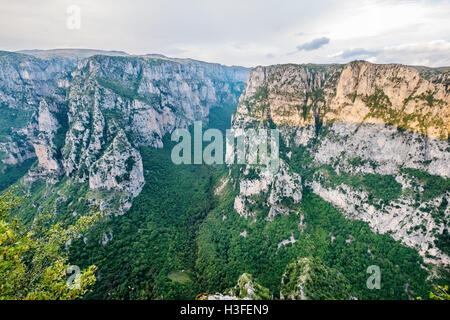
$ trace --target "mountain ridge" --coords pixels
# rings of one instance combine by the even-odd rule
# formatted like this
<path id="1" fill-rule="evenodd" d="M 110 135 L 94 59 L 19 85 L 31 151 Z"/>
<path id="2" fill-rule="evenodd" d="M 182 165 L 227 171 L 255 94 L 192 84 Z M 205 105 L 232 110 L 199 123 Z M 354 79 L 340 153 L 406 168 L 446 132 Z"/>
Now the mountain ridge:
<path id="1" fill-rule="evenodd" d="M 44 59 L 17 53 L 0 53 L 0 99 L 8 128 L 0 132 L 1 172 L 36 159 L 30 167 L 19 170 L 15 187 L 18 195 L 25 196 L 23 205 L 14 212 L 31 222 L 38 212 L 53 212 L 55 221 L 69 221 L 95 207 L 110 215 L 83 238 L 73 240 L 72 259 L 79 264 L 98 264 L 102 277 L 92 297 L 100 298 L 193 298 L 200 292 L 220 292 L 235 285 L 238 277 L 247 273 L 275 296 L 297 298 L 318 296 L 314 283 L 305 283 L 294 277 L 304 276 L 302 261 L 312 255 L 322 259 L 314 264 L 319 273 L 343 274 L 333 286 L 349 296 L 349 284 L 356 298 L 408 298 L 427 289 L 430 281 L 440 281 L 440 272 L 450 265 L 448 232 L 450 189 L 449 183 L 448 110 L 448 70 L 421 71 L 397 64 L 379 65 L 358 61 L 343 65 L 290 64 L 254 68 L 230 67 L 188 59 L 167 58 L 158 55 L 124 56 L 95 55 L 79 60 L 56 57 Z M 241 132 L 247 129 L 278 129 L 280 133 L 280 171 L 268 174 L 261 165 L 199 166 L 176 166 L 170 160 L 170 134 L 177 128 L 190 128 L 196 120 Z M 390 285 L 378 291 L 367 291 L 364 278 L 366 269 L 371 264 L 378 264 Z M 312 290 L 308 296 L 290 289 L 298 283 Z M 107 252 L 118 249 L 123 254 L 112 257 Z M 292 279 L 284 277 L 291 270 Z"/>

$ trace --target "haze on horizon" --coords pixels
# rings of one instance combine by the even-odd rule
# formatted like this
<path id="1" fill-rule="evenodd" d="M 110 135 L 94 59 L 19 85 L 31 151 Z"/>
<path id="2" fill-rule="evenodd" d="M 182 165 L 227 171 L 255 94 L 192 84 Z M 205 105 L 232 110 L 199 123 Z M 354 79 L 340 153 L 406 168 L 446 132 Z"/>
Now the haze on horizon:
<path id="1" fill-rule="evenodd" d="M 359 0 L 277 1 L 261 0 L 229 1 L 195 0 L 153 0 L 149 1 L 103 0 L 94 1 L 84 0 L 20 0 L 14 1 L 0 0 L 0 50 L 14 51 L 28 49 L 83 48 L 124 51 L 131 54 L 160 53 L 168 56 L 189 58 L 231 65 L 253 66 L 286 63 L 344 63 L 352 60 L 361 59 L 377 63 L 398 63 L 436 67 L 450 65 L 450 0 Z M 80 28 L 68 28 L 67 21 L 71 14 L 67 11 L 72 5 L 80 9 Z"/>

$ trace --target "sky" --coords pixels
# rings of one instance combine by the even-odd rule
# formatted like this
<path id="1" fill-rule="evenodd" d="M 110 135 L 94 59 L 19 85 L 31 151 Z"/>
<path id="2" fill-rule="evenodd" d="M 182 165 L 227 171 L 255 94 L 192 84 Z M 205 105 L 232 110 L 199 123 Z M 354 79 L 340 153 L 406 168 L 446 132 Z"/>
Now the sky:
<path id="1" fill-rule="evenodd" d="M 248 67 L 286 63 L 344 63 L 354 60 L 361 59 L 376 63 L 398 63 L 436 67 L 450 65 L 450 0 L 243 0 L 28 0 L 0 0 L 0 50 L 14 51 L 28 49 L 80 48 L 119 50 L 132 54 L 158 53 L 173 57 L 183 57 L 231 65 L 240 65 Z"/>

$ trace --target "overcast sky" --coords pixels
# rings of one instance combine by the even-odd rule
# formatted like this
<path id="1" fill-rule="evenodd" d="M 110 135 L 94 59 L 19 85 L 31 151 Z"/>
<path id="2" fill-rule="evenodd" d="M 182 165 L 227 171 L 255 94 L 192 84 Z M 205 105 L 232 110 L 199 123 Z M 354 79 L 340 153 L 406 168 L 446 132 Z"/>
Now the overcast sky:
<path id="1" fill-rule="evenodd" d="M 87 48 L 125 51 L 132 54 L 159 53 L 176 57 L 187 57 L 230 65 L 250 66 L 283 63 L 339 63 L 362 59 L 378 63 L 394 62 L 415 65 L 439 66 L 450 65 L 450 0 L 317 0 L 311 1 L 293 0 L 73 0 L 0 0 L 0 50 L 65 48 Z M 68 9 L 72 4 L 80 8 L 80 29 L 73 25 L 74 12 L 68 14 Z M 67 19 L 71 21 L 68 28 Z"/>

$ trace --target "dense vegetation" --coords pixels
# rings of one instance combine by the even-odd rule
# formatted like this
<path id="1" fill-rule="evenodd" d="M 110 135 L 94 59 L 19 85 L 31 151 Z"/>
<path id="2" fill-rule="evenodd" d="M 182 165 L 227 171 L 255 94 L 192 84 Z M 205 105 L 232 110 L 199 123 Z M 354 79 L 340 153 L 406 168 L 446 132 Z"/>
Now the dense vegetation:
<path id="1" fill-rule="evenodd" d="M 6 105 L 0 103 L 0 112 L 2 116 L 0 118 L 0 141 L 2 142 L 7 141 L 9 136 L 13 133 L 14 129 L 18 129 L 24 127 L 28 122 L 31 116 L 32 112 L 31 110 L 22 110 L 10 108 Z"/>
<path id="2" fill-rule="evenodd" d="M 213 183 L 221 167 L 193 165 L 174 165 L 170 157 L 173 144 L 166 135 L 163 149 L 141 148 L 146 184 L 140 195 L 136 198 L 130 211 L 124 216 L 112 217 L 110 221 L 97 226 L 88 239 L 86 244 L 81 240 L 74 242 L 71 259 L 83 265 L 94 263 L 99 266 L 99 271 L 102 280 L 97 283 L 92 294 L 88 296 L 92 298 L 133 299 L 193 299 L 202 289 L 198 282 L 195 264 L 196 254 L 196 245 L 195 238 L 200 224 L 211 208 Z M 232 108 L 212 109 L 210 117 L 211 126 L 224 130 L 228 125 Z M 99 245 L 100 238 L 110 232 L 113 236 L 113 240 L 105 246 Z"/>
<path id="3" fill-rule="evenodd" d="M 3 191 L 12 185 L 26 174 L 31 167 L 37 160 L 33 158 L 34 159 L 29 159 L 23 162 L 16 165 L 6 165 L 0 162 L 0 171 L 1 175 L 0 184 L 0 192 Z M 0 159 L 1 161 L 1 156 Z"/>
<path id="4" fill-rule="evenodd" d="M 73 280 L 67 277 L 69 272 L 77 272 L 77 268 L 69 266 L 67 251 L 62 248 L 68 245 L 68 241 L 80 236 L 91 226 L 97 222 L 103 214 L 99 213 L 91 214 L 78 219 L 76 223 L 64 228 L 62 224 L 55 221 L 51 214 L 41 214 L 37 216 L 32 225 L 27 226 L 19 219 L 11 215 L 11 209 L 20 205 L 20 198 L 13 197 L 13 192 L 9 191 L 0 196 L 0 300 L 23 299 L 27 300 L 34 299 L 46 300 L 63 299 L 75 299 L 81 297 L 89 291 L 89 287 L 96 281 L 95 275 L 96 267 L 92 265 L 74 275 Z"/>
<path id="5" fill-rule="evenodd" d="M 99 266 L 100 280 L 95 287 L 91 298 L 133 299 L 194 298 L 199 291 L 194 267 L 195 257 L 195 235 L 199 223 L 209 211 L 210 201 L 211 178 L 206 166 L 175 166 L 170 159 L 170 148 L 161 149 L 143 148 L 142 153 L 144 161 L 146 184 L 143 191 L 134 201 L 132 209 L 123 216 L 113 217 L 107 222 L 96 227 L 89 237 L 86 244 L 81 240 L 75 241 L 71 259 L 84 266 L 94 263 Z M 102 234 L 111 232 L 113 240 L 104 246 L 99 245 Z"/>
<path id="6" fill-rule="evenodd" d="M 427 201 L 441 195 L 446 192 L 450 191 L 450 180 L 436 175 L 432 175 L 428 173 L 421 170 L 409 168 L 404 168 L 402 171 L 407 174 L 416 179 L 417 183 L 423 188 L 423 192 L 417 195 L 421 201 Z"/>
<path id="7" fill-rule="evenodd" d="M 199 249 L 197 266 L 203 281 L 207 283 L 210 289 L 230 286 L 239 274 L 245 272 L 251 273 L 261 285 L 268 287 L 276 297 L 279 292 L 281 278 L 286 266 L 298 258 L 311 256 L 321 258 L 325 266 L 339 271 L 349 280 L 358 298 L 373 299 L 390 299 L 394 298 L 405 299 L 425 292 L 429 289 L 426 283 L 427 272 L 421 268 L 422 258 L 412 249 L 407 248 L 394 241 L 389 235 L 375 235 L 365 223 L 358 221 L 348 221 L 330 204 L 307 190 L 297 213 L 305 216 L 306 229 L 299 228 L 299 217 L 296 213 L 288 216 L 277 216 L 273 222 L 267 223 L 262 219 L 266 213 L 262 212 L 255 222 L 245 220 L 232 211 L 232 198 L 228 199 L 227 219 L 222 220 L 227 205 L 223 203 L 209 214 L 201 228 L 198 239 Z M 380 290 L 369 290 L 366 286 L 366 281 L 369 276 L 366 271 L 370 265 L 378 265 L 382 271 L 382 285 Z M 278 243 L 292 235 L 298 242 L 278 248 Z M 247 230 L 247 238 L 240 236 L 243 229 Z"/>
<path id="8" fill-rule="evenodd" d="M 329 268 L 324 266 L 320 259 L 311 257 L 301 259 L 288 265 L 283 275 L 280 293 L 286 298 L 298 300 L 304 299 L 321 300 L 347 300 L 353 298 L 352 288 L 349 281 L 339 272 L 333 268 Z"/>
<path id="9" fill-rule="evenodd" d="M 170 155 L 173 144 L 166 135 L 163 149 L 141 148 L 146 184 L 140 195 L 135 199 L 131 210 L 122 216 L 113 216 L 96 224 L 87 235 L 73 240 L 68 261 L 85 269 L 93 265 L 98 266 L 97 281 L 85 298 L 106 299 L 192 299 L 202 292 L 224 292 L 234 287 L 241 274 L 248 273 L 264 289 L 264 296 L 279 297 L 282 277 L 297 260 L 311 256 L 320 261 L 316 271 L 331 273 L 338 292 L 352 295 L 360 299 L 406 299 L 419 296 L 427 297 L 431 287 L 427 281 L 427 267 L 416 251 L 403 246 L 388 235 L 374 234 L 365 222 L 347 220 L 337 209 L 305 188 L 301 204 L 283 203 L 293 211 L 288 215 L 279 215 L 271 222 L 267 222 L 268 209 L 259 197 L 255 197 L 250 209 L 256 213 L 256 220 L 240 218 L 233 207 L 242 168 L 238 165 L 231 166 L 177 165 L 172 163 Z M 37 209 L 55 208 L 55 219 L 68 224 L 74 223 L 79 215 L 88 214 L 89 206 L 86 195 L 95 193 L 85 184 L 78 184 L 65 179 L 53 187 L 37 182 L 27 191 L 32 195 L 25 199 L 21 215 L 27 223 L 31 223 Z M 327 183 L 334 186 L 344 183 L 368 192 L 375 203 L 396 199 L 401 193 L 401 187 L 392 176 L 372 175 L 354 175 L 344 172 L 336 173 L 332 168 L 324 166 L 312 168 L 306 160 L 310 157 L 306 149 L 293 149 L 292 159 L 287 163 L 306 180 L 320 173 Z M 212 110 L 210 117 L 211 126 L 225 130 L 228 126 L 232 109 Z M 381 290 L 371 290 L 366 287 L 367 267 L 377 265 L 381 270 Z M 326 295 L 330 282 L 315 281 L 311 288 L 319 298 L 344 298 L 341 294 L 334 296 Z M 295 243 L 282 244 L 282 240 L 295 238 Z M 225 182 L 225 187 L 216 194 L 216 188 Z"/>

